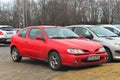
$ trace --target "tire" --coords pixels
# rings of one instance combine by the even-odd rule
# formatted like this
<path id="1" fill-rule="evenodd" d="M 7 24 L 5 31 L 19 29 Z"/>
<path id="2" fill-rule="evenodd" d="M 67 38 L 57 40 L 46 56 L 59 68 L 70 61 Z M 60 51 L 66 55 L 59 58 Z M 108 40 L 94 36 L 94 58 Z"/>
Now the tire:
<path id="1" fill-rule="evenodd" d="M 14 62 L 20 62 L 22 58 L 23 57 L 19 56 L 19 52 L 17 48 L 15 47 L 14 46 L 11 50 L 11 57 Z"/>
<path id="2" fill-rule="evenodd" d="M 107 62 L 108 63 L 112 61 L 113 59 L 112 55 L 109 49 L 105 48 L 106 51 L 108 55 L 106 63 Z"/>
<path id="3" fill-rule="evenodd" d="M 49 55 L 48 61 L 49 59 L 48 63 L 49 61 L 49 67 L 54 70 L 56 70 L 56 71 L 61 69 L 62 65 L 60 57 L 57 52 L 51 52 Z"/>

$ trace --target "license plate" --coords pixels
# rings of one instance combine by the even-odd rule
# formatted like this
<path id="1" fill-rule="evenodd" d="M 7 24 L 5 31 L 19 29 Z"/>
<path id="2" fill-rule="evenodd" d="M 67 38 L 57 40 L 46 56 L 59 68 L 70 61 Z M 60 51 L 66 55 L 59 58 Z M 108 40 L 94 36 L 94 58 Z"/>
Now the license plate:
<path id="1" fill-rule="evenodd" d="M 89 56 L 87 59 L 87 61 L 91 61 L 100 60 L 100 56 Z"/>
<path id="2" fill-rule="evenodd" d="M 12 39 L 7 39 L 6 42 L 10 42 L 11 40 Z"/>
<path id="3" fill-rule="evenodd" d="M 7 34 L 13 34 L 13 32 L 7 32 Z"/>

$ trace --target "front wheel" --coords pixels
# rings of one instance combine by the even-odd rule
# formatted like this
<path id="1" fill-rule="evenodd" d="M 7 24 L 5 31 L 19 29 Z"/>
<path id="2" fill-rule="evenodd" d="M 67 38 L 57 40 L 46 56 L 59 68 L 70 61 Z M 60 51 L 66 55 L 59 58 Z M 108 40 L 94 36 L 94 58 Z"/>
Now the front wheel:
<path id="1" fill-rule="evenodd" d="M 113 58 L 111 53 L 109 49 L 105 48 L 106 51 L 108 55 L 107 59 L 107 63 L 111 62 Z"/>
<path id="2" fill-rule="evenodd" d="M 56 70 L 61 70 L 59 69 L 63 66 L 62 65 L 60 57 L 57 52 L 51 52 L 49 55 L 49 65 L 51 69 Z"/>
<path id="3" fill-rule="evenodd" d="M 19 53 L 17 48 L 15 47 L 14 46 L 11 50 L 11 57 L 14 62 L 20 62 L 22 58 L 23 57 L 19 56 Z"/>

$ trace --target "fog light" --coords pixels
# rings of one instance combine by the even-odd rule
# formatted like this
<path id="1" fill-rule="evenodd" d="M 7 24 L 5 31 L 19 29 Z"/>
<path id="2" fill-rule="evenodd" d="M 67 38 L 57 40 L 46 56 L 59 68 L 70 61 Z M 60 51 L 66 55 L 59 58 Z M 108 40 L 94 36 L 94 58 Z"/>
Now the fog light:
<path id="1" fill-rule="evenodd" d="M 77 64 L 78 62 L 78 60 L 75 60 L 74 63 Z"/>

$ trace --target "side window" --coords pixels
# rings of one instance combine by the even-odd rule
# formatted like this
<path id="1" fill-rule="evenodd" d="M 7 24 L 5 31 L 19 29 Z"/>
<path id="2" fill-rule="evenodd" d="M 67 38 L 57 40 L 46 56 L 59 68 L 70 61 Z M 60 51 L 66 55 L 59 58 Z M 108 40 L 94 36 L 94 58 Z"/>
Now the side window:
<path id="1" fill-rule="evenodd" d="M 20 37 L 21 37 L 25 38 L 27 33 L 28 29 L 25 29 L 21 31 L 18 35 Z"/>
<path id="2" fill-rule="evenodd" d="M 78 35 L 82 35 L 84 37 L 93 35 L 86 29 L 81 27 L 76 27 L 74 30 L 74 32 L 78 34 Z"/>
<path id="3" fill-rule="evenodd" d="M 34 28 L 32 28 L 29 34 L 29 38 L 34 39 L 35 39 L 37 35 L 40 35 L 43 39 L 44 37 L 40 29 Z"/>
<path id="4" fill-rule="evenodd" d="M 104 27 L 107 29 L 118 35 L 120 35 L 120 32 L 117 30 L 113 28 L 108 27 Z"/>
<path id="5" fill-rule="evenodd" d="M 113 32 L 114 32 L 114 29 L 109 27 L 103 27 L 105 28 Z"/>

